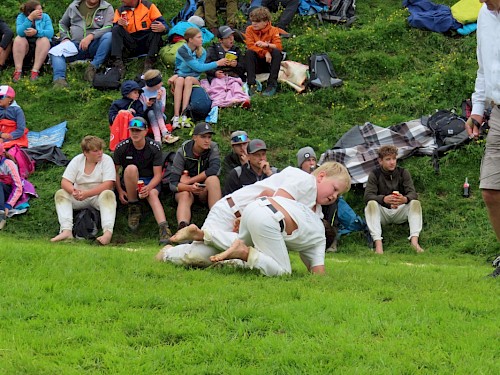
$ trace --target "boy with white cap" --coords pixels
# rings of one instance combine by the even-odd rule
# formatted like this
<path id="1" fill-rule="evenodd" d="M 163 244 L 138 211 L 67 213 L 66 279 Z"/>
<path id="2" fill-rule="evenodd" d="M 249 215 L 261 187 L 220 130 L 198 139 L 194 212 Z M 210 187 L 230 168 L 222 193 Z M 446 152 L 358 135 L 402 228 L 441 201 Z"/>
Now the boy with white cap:
<path id="1" fill-rule="evenodd" d="M 225 156 L 223 163 L 223 175 L 227 176 L 230 171 L 234 168 L 246 164 L 248 161 L 247 148 L 250 141 L 247 132 L 240 130 L 232 132 L 230 137 L 232 152 Z"/>

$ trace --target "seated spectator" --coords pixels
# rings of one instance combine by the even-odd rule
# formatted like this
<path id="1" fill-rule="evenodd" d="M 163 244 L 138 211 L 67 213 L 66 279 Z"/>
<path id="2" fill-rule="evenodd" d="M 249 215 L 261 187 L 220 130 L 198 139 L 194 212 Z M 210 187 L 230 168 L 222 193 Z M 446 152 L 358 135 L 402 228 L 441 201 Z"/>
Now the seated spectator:
<path id="1" fill-rule="evenodd" d="M 300 0 L 262 0 L 261 6 L 268 8 L 272 12 L 278 12 L 279 9 L 283 9 L 280 17 L 276 24 L 277 27 L 284 30 L 288 30 L 288 26 L 292 21 L 294 16 L 297 12 L 300 4 Z"/>
<path id="2" fill-rule="evenodd" d="M 302 147 L 297 153 L 297 166 L 304 171 L 308 173 L 312 172 L 317 166 L 317 161 L 315 152 L 312 147 Z"/>
<path id="3" fill-rule="evenodd" d="M 253 10 L 250 14 L 251 25 L 246 28 L 246 45 L 247 47 L 246 58 L 247 80 L 249 88 L 249 94 L 252 95 L 256 93 L 258 89 L 256 79 L 256 74 L 266 72 L 270 73 L 267 83 L 267 86 L 263 93 L 264 96 L 272 96 L 276 93 L 278 76 L 282 57 L 281 51 L 282 46 L 278 28 L 271 25 L 271 15 L 268 8 L 260 7 Z"/>
<path id="4" fill-rule="evenodd" d="M 126 80 L 121 84 L 121 90 L 122 98 L 117 100 L 113 101 L 109 110 L 108 118 L 111 129 L 111 134 L 110 149 L 113 151 L 118 143 L 129 137 L 128 129 L 129 121 L 135 116 L 144 117 L 144 108 L 143 104 L 139 99 L 143 90 L 136 81 Z"/>
<path id="5" fill-rule="evenodd" d="M 114 25 L 112 29 L 112 44 L 111 55 L 114 60 L 114 65 L 120 69 L 123 78 L 125 71 L 125 66 L 123 62 L 123 50 L 127 49 L 134 57 L 143 54 L 147 54 L 144 64 L 144 72 L 153 68 L 156 61 L 158 53 L 162 43 L 162 36 L 168 29 L 166 22 L 156 5 L 146 0 L 121 0 L 122 6 L 116 9 L 113 21 Z"/>
<path id="6" fill-rule="evenodd" d="M 80 60 L 92 59 L 84 74 L 84 79 L 89 82 L 92 82 L 98 68 L 103 64 L 110 53 L 111 49 L 111 32 L 113 17 L 113 8 L 111 4 L 104 0 L 74 0 L 66 10 L 59 23 L 61 43 L 70 42 L 74 43 L 78 51 L 77 55 L 66 58 L 63 56 L 50 56 L 53 69 L 53 80 L 55 85 L 61 87 L 67 87 L 66 74 L 66 61 L 70 62 Z"/>
<path id="7" fill-rule="evenodd" d="M 140 117 L 134 117 L 129 123 L 130 137 L 123 141 L 116 147 L 113 158 L 116 169 L 116 189 L 121 203 L 128 206 L 128 226 L 134 232 L 139 226 L 142 215 L 139 199 L 146 199 L 151 208 L 159 228 L 159 241 L 160 245 L 168 244 L 171 234 L 160 199 L 163 157 L 160 145 L 152 140 L 145 139 L 148 130 L 146 120 Z M 142 185 L 139 189 L 138 182 L 142 181 Z M 118 177 L 121 168 L 121 178 Z"/>
<path id="8" fill-rule="evenodd" d="M 161 71 L 153 69 L 145 72 L 142 77 L 145 83 L 140 99 L 143 105 L 156 142 L 160 143 L 164 142 L 169 144 L 174 143 L 179 140 L 179 137 L 172 135 L 165 125 L 165 121 L 164 114 L 166 102 L 166 91 L 163 85 Z"/>
<path id="9" fill-rule="evenodd" d="M 181 21 L 176 24 L 169 30 L 168 35 L 168 41 L 173 44 L 180 41 L 184 41 L 184 36 L 185 32 L 188 28 L 195 27 L 201 30 L 203 43 L 204 44 L 211 42 L 215 35 L 205 27 L 205 21 L 200 17 L 195 15 L 190 17 L 187 21 Z"/>
<path id="10" fill-rule="evenodd" d="M 178 204 L 177 209 L 178 229 L 188 226 L 191 220 L 191 207 L 196 198 L 203 203 L 207 203 L 210 209 L 221 197 L 221 191 L 220 182 L 218 177 L 220 170 L 220 159 L 218 145 L 212 141 L 213 129 L 209 124 L 202 122 L 196 125 L 193 132 L 193 139 L 185 142 L 178 150 L 174 158 L 170 183 L 170 188 L 175 194 L 175 198 Z"/>
<path id="11" fill-rule="evenodd" d="M 0 139 L 0 231 L 4 228 L 9 210 L 15 207 L 16 204 L 23 194 L 23 185 L 18 168 L 14 160 L 5 152 L 4 144 Z"/>
<path id="12" fill-rule="evenodd" d="M 246 132 L 238 130 L 232 133 L 230 138 L 232 151 L 224 158 L 223 165 L 223 173 L 226 177 L 232 169 L 238 166 L 245 165 L 248 161 L 247 146 L 250 141 L 248 136 Z"/>
<path id="13" fill-rule="evenodd" d="M 102 139 L 94 136 L 85 136 L 81 143 L 82 153 L 74 157 L 66 168 L 61 181 L 61 189 L 56 192 L 54 198 L 60 229 L 59 234 L 50 240 L 54 242 L 73 238 L 73 210 L 80 210 L 91 207 L 100 211 L 103 234 L 96 239 L 100 244 L 105 245 L 109 244 L 112 238 L 116 214 L 116 197 L 113 190 L 116 178 L 116 174 L 112 158 L 104 153 L 105 143 Z"/>
<path id="14" fill-rule="evenodd" d="M 174 75 L 169 78 L 168 82 L 172 87 L 172 91 L 174 94 L 174 116 L 172 119 L 172 125 L 174 129 L 181 127 L 191 127 L 185 114 L 180 120 L 180 114 L 184 112 L 189 103 L 193 85 L 200 85 L 199 79 L 201 73 L 215 68 L 219 66 L 225 66 L 229 62 L 225 57 L 215 62 L 205 63 L 206 59 L 206 52 L 202 45 L 202 40 L 201 31 L 197 28 L 192 27 L 186 30 L 184 37 L 187 42 L 179 48 L 176 55 Z"/>
<path id="15" fill-rule="evenodd" d="M 1 18 L 0 20 L 0 72 L 4 70 L 6 66 L 6 61 L 11 52 L 12 48 L 12 42 L 14 35 L 13 31 L 9 27 Z"/>
<path id="16" fill-rule="evenodd" d="M 226 5 L 226 23 L 229 27 L 234 28 L 237 23 L 236 18 L 238 10 L 238 0 L 204 0 L 203 5 L 199 6 L 195 14 L 205 19 L 207 27 L 213 32 L 211 33 L 217 34 L 217 10 Z"/>
<path id="17" fill-rule="evenodd" d="M 367 204 L 365 211 L 366 221 L 375 246 L 375 252 L 383 255 L 382 232 L 381 225 L 393 223 L 400 224 L 408 221 L 410 229 L 410 234 L 409 239 L 412 247 L 418 252 L 424 251 L 419 244 L 419 235 L 422 229 L 422 211 L 420 202 L 417 199 L 417 194 L 410 174 L 407 170 L 397 166 L 397 156 L 398 150 L 396 146 L 389 145 L 380 147 L 378 154 L 378 160 L 380 167 L 372 171 L 369 176 L 364 195 L 364 199 Z"/>
<path id="18" fill-rule="evenodd" d="M 223 193 L 224 196 L 230 194 L 246 185 L 250 185 L 258 181 L 260 181 L 278 172 L 277 168 L 270 166 L 267 160 L 267 148 L 265 142 L 259 139 L 254 139 L 249 142 L 247 151 L 248 153 L 248 162 L 244 165 L 235 167 L 226 178 Z"/>
<path id="19" fill-rule="evenodd" d="M 4 148 L 7 149 L 17 144 L 21 147 L 28 147 L 28 140 L 27 136 L 28 130 L 26 126 L 26 122 L 24 113 L 15 100 L 15 92 L 13 88 L 9 86 L 3 85 L 0 88 L 0 138 L 4 144 Z"/>
<path id="20" fill-rule="evenodd" d="M 35 57 L 31 71 L 30 80 L 34 81 L 38 79 L 40 70 L 47 57 L 48 52 L 50 48 L 50 41 L 54 34 L 52 22 L 49 16 L 43 12 L 40 2 L 36 0 L 29 0 L 21 6 L 19 15 L 16 20 L 16 30 L 17 34 L 13 44 L 13 54 L 15 69 L 12 80 L 17 83 L 22 75 L 23 63 L 25 62 L 27 55 Z"/>
<path id="21" fill-rule="evenodd" d="M 207 62 L 216 61 L 227 57 L 229 61 L 226 66 L 207 71 L 207 78 L 210 84 L 208 92 L 213 102 L 212 106 L 218 106 L 222 108 L 241 104 L 245 108 L 249 108 L 250 104 L 250 99 L 247 93 L 243 89 L 243 84 L 246 80 L 245 69 L 242 52 L 234 43 L 234 30 L 227 26 L 220 26 L 218 32 L 219 42 L 208 47 L 207 52 Z"/>

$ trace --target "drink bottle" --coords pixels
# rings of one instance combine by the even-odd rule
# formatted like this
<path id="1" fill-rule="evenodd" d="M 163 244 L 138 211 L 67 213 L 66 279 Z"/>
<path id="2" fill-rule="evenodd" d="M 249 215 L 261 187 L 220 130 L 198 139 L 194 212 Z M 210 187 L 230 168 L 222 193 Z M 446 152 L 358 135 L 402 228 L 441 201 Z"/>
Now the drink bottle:
<path id="1" fill-rule="evenodd" d="M 463 197 L 469 198 L 468 197 L 470 196 L 469 191 L 469 187 L 468 178 L 466 177 L 463 187 Z"/>

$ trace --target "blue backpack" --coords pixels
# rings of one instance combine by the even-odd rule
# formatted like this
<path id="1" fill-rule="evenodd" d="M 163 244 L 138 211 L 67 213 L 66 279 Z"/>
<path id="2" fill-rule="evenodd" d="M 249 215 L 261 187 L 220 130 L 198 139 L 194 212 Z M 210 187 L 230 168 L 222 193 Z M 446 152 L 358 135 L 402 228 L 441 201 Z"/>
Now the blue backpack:
<path id="1" fill-rule="evenodd" d="M 170 22 L 171 27 L 175 26 L 178 22 L 183 21 L 187 21 L 190 17 L 194 15 L 198 7 L 198 0 L 186 0 L 186 2 L 184 6 L 175 17 L 172 18 Z"/>

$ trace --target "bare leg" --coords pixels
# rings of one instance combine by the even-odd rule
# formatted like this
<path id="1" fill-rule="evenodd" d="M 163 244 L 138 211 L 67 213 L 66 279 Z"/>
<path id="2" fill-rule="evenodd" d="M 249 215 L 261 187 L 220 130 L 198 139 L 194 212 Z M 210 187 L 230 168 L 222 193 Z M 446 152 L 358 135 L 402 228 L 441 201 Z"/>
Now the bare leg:
<path id="1" fill-rule="evenodd" d="M 500 191 L 498 190 L 483 189 L 482 192 L 483 199 L 486 205 L 488 211 L 488 215 L 494 231 L 496 235 L 498 241 L 500 241 Z"/>
<path id="2" fill-rule="evenodd" d="M 194 202 L 194 197 L 191 192 L 186 191 L 176 193 L 175 198 L 178 204 L 176 214 L 178 224 L 183 221 L 189 223 L 191 220 L 191 207 Z"/>
<path id="3" fill-rule="evenodd" d="M 174 91 L 174 116 L 180 116 L 180 112 L 181 104 L 183 96 L 184 84 L 184 79 L 183 77 L 179 77 L 175 80 Z"/>
<path id="4" fill-rule="evenodd" d="M 376 240 L 374 241 L 375 249 L 375 253 L 378 254 L 383 254 L 383 247 L 382 240 Z"/>
<path id="5" fill-rule="evenodd" d="M 28 52 L 29 47 L 26 38 L 25 38 L 18 36 L 14 39 L 13 50 L 12 48 L 14 62 L 16 71 L 21 71 L 22 69 L 23 62 L 24 58 Z"/>
<path id="6" fill-rule="evenodd" d="M 233 243 L 227 250 L 216 255 L 210 257 L 211 262 L 217 262 L 222 261 L 228 259 L 240 259 L 244 261 L 248 260 L 249 249 L 242 240 L 237 239 Z"/>
<path id="7" fill-rule="evenodd" d="M 183 228 L 175 233 L 170 239 L 172 242 L 195 241 L 203 241 L 204 233 L 201 229 L 199 229 L 195 224 L 191 224 L 188 226 Z"/>
<path id="8" fill-rule="evenodd" d="M 45 61 L 47 57 L 48 52 L 50 48 L 50 41 L 45 37 L 41 38 L 38 38 L 36 42 L 35 56 L 33 68 L 34 71 L 39 71 L 41 67 Z"/>
<path id="9" fill-rule="evenodd" d="M 105 231 L 104 231 L 102 236 L 98 237 L 96 240 L 102 245 L 106 245 L 110 243 L 111 241 L 112 236 L 112 232 L 111 232 L 107 230 Z"/>
<path id="10" fill-rule="evenodd" d="M 186 77 L 184 84 L 183 94 L 182 99 L 182 113 L 188 105 L 190 101 L 192 90 L 192 86 L 196 84 L 196 86 L 200 84 L 198 80 L 196 78 L 192 77 Z"/>
<path id="11" fill-rule="evenodd" d="M 412 236 L 410 240 L 412 248 L 413 246 L 418 254 L 424 252 L 424 249 L 421 248 L 418 241 L 418 236 Z"/>
<path id="12" fill-rule="evenodd" d="M 56 236 L 51 239 L 50 241 L 52 242 L 56 242 L 69 239 L 73 239 L 72 231 L 70 230 L 64 230 Z"/>

